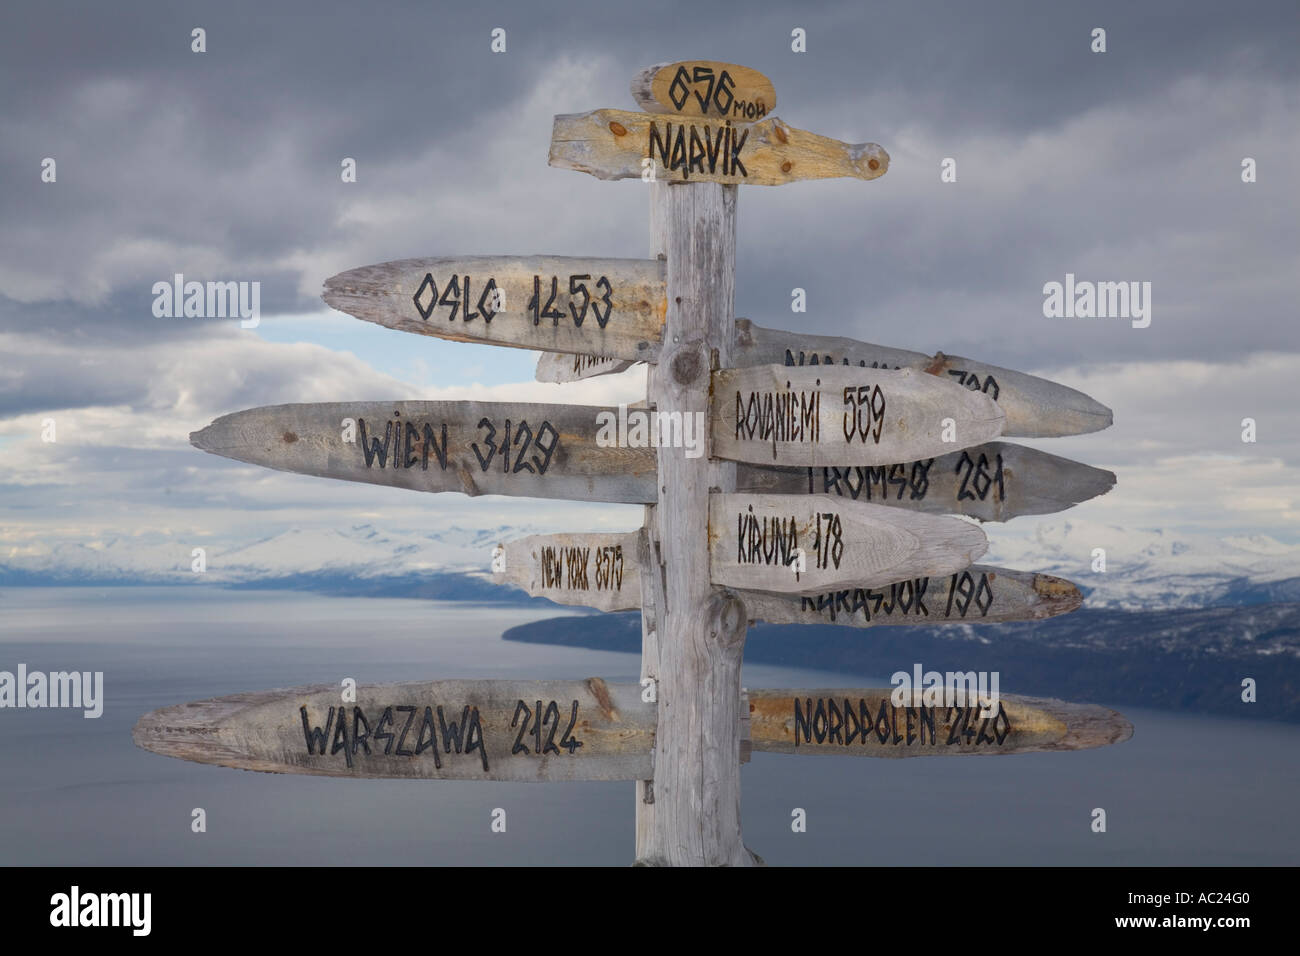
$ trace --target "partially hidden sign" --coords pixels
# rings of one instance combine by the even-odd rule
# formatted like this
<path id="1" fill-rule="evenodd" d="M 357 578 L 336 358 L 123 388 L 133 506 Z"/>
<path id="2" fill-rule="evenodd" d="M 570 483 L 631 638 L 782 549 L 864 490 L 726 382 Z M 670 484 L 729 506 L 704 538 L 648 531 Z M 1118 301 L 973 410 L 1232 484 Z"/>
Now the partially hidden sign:
<path id="1" fill-rule="evenodd" d="M 632 366 L 633 362 L 606 356 L 544 352 L 539 356 L 535 375 L 537 382 L 568 383 L 607 374 L 615 374 L 626 370 Z"/>
<path id="2" fill-rule="evenodd" d="M 751 619 L 777 624 L 826 624 L 862 628 L 885 625 L 931 625 L 949 623 L 988 623 L 1037 620 L 1070 612 L 1082 605 L 1082 594 L 1073 583 L 1055 576 L 975 564 L 949 575 L 911 578 L 876 587 L 846 587 L 814 595 L 793 595 L 738 590 Z"/>
<path id="3" fill-rule="evenodd" d="M 259 407 L 229 414 L 189 436 L 192 444 L 206 452 L 282 471 L 421 491 L 645 504 L 656 502 L 656 449 L 619 440 L 631 415 L 649 414 L 646 409 L 534 403 L 400 401 L 311 403 Z M 1116 481 L 1112 473 L 1020 445 L 996 442 L 912 462 L 873 466 L 782 467 L 738 464 L 737 491 L 785 495 L 821 494 L 935 514 L 961 514 L 987 521 L 1003 521 L 1018 515 L 1054 513 L 1107 491 Z"/>
<path id="4" fill-rule="evenodd" d="M 971 391 L 979 391 L 995 401 L 1007 416 L 1002 434 L 1007 437 L 1054 437 L 1098 431 L 1112 425 L 1113 411 L 1082 392 L 1041 377 L 940 351 L 933 355 L 845 338 L 763 328 L 744 318 L 736 318 L 732 365 L 735 369 L 770 364 L 793 366 L 821 366 L 832 365 L 892 369 L 909 368 L 951 381 Z M 597 356 L 546 354 L 539 359 L 536 376 L 539 381 L 571 381 L 622 371 L 631 363 L 610 363 Z M 656 342 L 648 361 L 657 362 L 662 342 Z"/>
<path id="5" fill-rule="evenodd" d="M 1036 620 L 1074 611 L 1082 604 L 1082 593 L 1071 582 L 1051 575 L 973 564 L 950 575 L 915 577 L 882 585 L 848 586 L 818 594 L 795 594 L 735 589 L 745 604 L 749 619 L 781 624 L 830 624 L 860 628 L 884 625 L 930 625 L 948 623 L 987 623 Z M 491 556 L 494 581 L 512 586 L 559 604 L 590 607 L 608 611 L 641 609 L 641 573 L 638 545 L 641 532 L 534 535 L 498 545 Z"/>
<path id="6" fill-rule="evenodd" d="M 141 717 L 132 732 L 136 745 L 162 755 L 247 770 L 345 777 L 385 777 L 538 782 L 580 780 L 628 780 L 649 778 L 656 718 L 655 704 L 642 702 L 640 687 L 594 679 L 571 681 L 445 680 L 357 686 L 354 700 L 342 700 L 338 685 L 323 685 L 254 692 L 162 708 Z"/>

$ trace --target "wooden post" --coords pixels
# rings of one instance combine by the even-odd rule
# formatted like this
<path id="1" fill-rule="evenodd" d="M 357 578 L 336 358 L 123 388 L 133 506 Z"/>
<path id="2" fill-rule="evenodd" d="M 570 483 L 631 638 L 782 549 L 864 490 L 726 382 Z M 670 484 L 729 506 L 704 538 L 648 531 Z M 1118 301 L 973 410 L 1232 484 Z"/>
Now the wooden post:
<path id="1" fill-rule="evenodd" d="M 654 610 L 658 652 L 658 712 L 652 810 L 645 829 L 638 825 L 638 861 L 653 865 L 750 865 L 755 861 L 743 845 L 740 818 L 740 672 L 747 621 L 744 605 L 736 595 L 711 587 L 709 565 L 709 492 L 734 490 L 735 465 L 711 462 L 709 456 L 687 457 L 685 448 L 658 448 L 659 500 L 649 527 L 651 562 L 648 578 L 662 573 L 663 597 Z M 661 415 L 679 413 L 694 424 L 697 413 L 708 414 L 710 370 L 729 364 L 733 334 L 736 188 L 713 183 L 671 184 L 651 183 L 652 253 L 667 256 L 667 306 L 663 353 L 649 387 L 649 401 Z"/>

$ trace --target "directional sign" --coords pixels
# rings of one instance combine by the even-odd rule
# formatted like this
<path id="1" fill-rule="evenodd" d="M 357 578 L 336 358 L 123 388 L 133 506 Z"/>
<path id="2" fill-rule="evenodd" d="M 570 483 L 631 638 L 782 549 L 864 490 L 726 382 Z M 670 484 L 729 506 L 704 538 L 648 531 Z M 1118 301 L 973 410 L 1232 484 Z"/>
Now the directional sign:
<path id="1" fill-rule="evenodd" d="M 1003 442 L 990 442 L 931 458 L 879 466 L 830 466 L 803 468 L 737 465 L 737 491 L 773 494 L 826 494 L 938 514 L 961 514 L 984 521 L 1004 521 L 1020 515 L 1055 513 L 1108 492 L 1116 484 L 1114 473 L 1020 445 Z"/>
<path id="2" fill-rule="evenodd" d="M 939 352 L 933 355 L 869 344 L 846 338 L 812 335 L 761 328 L 744 319 L 736 319 L 734 366 L 776 363 L 791 365 L 840 365 L 914 369 L 957 382 L 971 391 L 980 391 L 996 401 L 1007 415 L 1003 435 L 1010 437 L 1051 437 L 1093 432 L 1110 426 L 1113 417 L 1110 409 L 1077 390 L 1032 375 Z"/>
<path id="3" fill-rule="evenodd" d="M 458 492 L 473 496 L 489 494 L 613 502 L 641 503 L 654 500 L 656 465 L 654 448 L 621 448 L 598 440 L 602 417 L 616 418 L 618 409 L 550 404 L 415 401 L 411 402 L 353 402 L 267 406 L 225 415 L 189 437 L 201 450 L 278 470 L 432 492 Z"/>
<path id="4" fill-rule="evenodd" d="M 656 463 L 654 447 L 621 447 L 599 436 L 634 410 L 576 405 L 460 402 L 346 402 L 259 407 L 226 415 L 189 437 L 196 447 L 214 454 L 283 471 L 425 491 L 632 503 L 656 502 Z M 996 441 L 931 459 L 891 465 L 801 468 L 737 465 L 737 491 L 761 494 L 823 494 L 935 514 L 963 514 L 986 521 L 1003 521 L 1018 515 L 1054 513 L 1107 491 L 1115 483 L 1113 474 L 1026 447 Z"/>
<path id="5" fill-rule="evenodd" d="M 447 680 L 357 686 L 355 700 L 343 701 L 338 685 L 321 685 L 247 693 L 167 707 L 142 716 L 132 731 L 136 745 L 162 755 L 247 770 L 345 777 L 387 777 L 538 782 L 643 779 L 650 775 L 656 716 L 654 703 L 642 703 L 638 685 L 608 684 L 595 677 L 584 681 Z"/>
<path id="6" fill-rule="evenodd" d="M 1004 754 L 1043 751 L 1068 751 L 1089 749 L 1125 741 L 1132 736 L 1132 726 L 1122 715 L 1105 707 L 1029 697 L 1000 695 L 999 705 L 987 718 L 980 704 L 970 700 L 959 706 L 929 705 L 895 706 L 890 697 L 894 689 L 749 690 L 750 729 L 753 750 L 778 753 L 878 757 L 901 757 Z"/>
<path id="7" fill-rule="evenodd" d="M 607 374 L 613 374 L 624 371 L 634 364 L 630 361 L 617 359 L 607 356 L 597 356 L 551 352 L 544 352 L 539 358 L 535 375 L 538 382 L 566 383 Z"/>
<path id="8" fill-rule="evenodd" d="M 967 390 L 954 383 L 908 369 L 894 370 L 831 366 L 792 368 L 778 364 L 719 370 L 712 373 L 712 454 L 719 458 L 775 465 L 874 465 L 933 457 L 993 438 L 1002 432 L 1004 414 L 987 395 Z"/>
<path id="9" fill-rule="evenodd" d="M 843 588 L 816 595 L 792 595 L 738 590 L 751 619 L 777 624 L 829 624 L 861 628 L 882 625 L 930 625 L 946 623 L 984 623 L 1036 620 L 1077 610 L 1083 599 L 1077 587 L 1068 581 L 1051 575 L 978 565 L 945 576 L 913 578 L 883 586 Z"/>
<path id="10" fill-rule="evenodd" d="M 595 354 L 630 360 L 650 358 L 661 340 L 666 306 L 664 263 L 658 260 L 600 259 L 535 256 L 531 257 L 475 257 L 401 260 L 353 269 L 326 280 L 323 299 L 331 307 L 385 327 L 458 341 L 485 343 L 549 351 Z"/>
<path id="11" fill-rule="evenodd" d="M 1080 607 L 1083 597 L 1075 585 L 1056 576 L 978 565 L 938 577 L 917 577 L 878 586 L 846 587 L 815 595 L 736 590 L 744 601 L 750 619 L 781 624 L 831 624 L 861 628 L 882 625 L 931 625 L 951 622 L 982 623 L 1035 620 L 1067 613 Z M 494 580 L 561 604 L 591 607 L 609 611 L 641 609 L 640 566 L 638 559 L 638 532 L 603 534 L 560 534 L 531 536 L 502 544 L 493 553 Z"/>
<path id="12" fill-rule="evenodd" d="M 866 343 L 847 338 L 823 336 L 763 328 L 744 318 L 735 319 L 735 336 L 731 365 L 736 368 L 770 364 L 797 366 L 843 365 L 889 369 L 910 368 L 951 380 L 972 391 L 980 391 L 996 401 L 1006 416 L 1003 437 L 1054 437 L 1092 432 L 1112 425 L 1113 415 L 1110 409 L 1081 392 L 1037 376 L 939 352 L 934 355 Z M 537 375 L 539 381 L 570 381 L 624 370 L 628 364 L 609 365 L 596 363 L 586 356 L 545 355 L 539 361 Z M 647 361 L 657 361 L 661 343 L 656 343 Z M 552 369 L 565 369 L 565 377 L 560 378 Z"/>
<path id="13" fill-rule="evenodd" d="M 987 550 L 987 539 L 979 527 L 961 519 L 909 513 L 901 510 L 826 496 L 759 495 L 711 493 L 709 505 L 710 568 L 713 583 L 726 587 L 800 594 L 815 594 L 847 587 L 875 587 L 910 578 L 948 574 L 964 569 Z"/>
<path id="14" fill-rule="evenodd" d="M 633 96 L 642 109 L 654 113 L 669 113 L 731 120 L 738 122 L 760 120 L 775 108 L 776 94 L 769 79 L 757 71 L 743 66 L 713 61 L 684 61 L 652 66 L 642 71 L 633 79 L 631 87 Z"/>
<path id="15" fill-rule="evenodd" d="M 637 556 L 637 532 L 617 534 L 560 534 L 531 536 L 504 543 L 494 552 L 492 568 L 495 582 L 520 587 L 533 596 L 544 597 L 561 604 L 587 606 L 609 611 L 641 609 L 640 571 Z"/>
<path id="16" fill-rule="evenodd" d="M 669 116 L 604 109 L 586 113 L 555 116 L 549 158 L 551 166 L 585 172 L 604 180 L 647 178 L 651 169 L 659 182 L 709 181 L 726 184 L 778 185 L 799 180 L 844 177 L 872 180 L 884 175 L 889 165 L 889 155 L 877 143 L 848 144 L 791 127 L 775 116 L 751 124 L 718 119 Z"/>

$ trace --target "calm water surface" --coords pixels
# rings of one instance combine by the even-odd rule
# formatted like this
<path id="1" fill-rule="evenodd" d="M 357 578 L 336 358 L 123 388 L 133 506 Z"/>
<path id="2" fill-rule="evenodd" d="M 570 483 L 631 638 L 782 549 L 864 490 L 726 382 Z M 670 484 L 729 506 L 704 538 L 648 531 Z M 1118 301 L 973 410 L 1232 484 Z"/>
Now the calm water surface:
<path id="1" fill-rule="evenodd" d="M 246 772 L 168 759 L 133 747 L 129 730 L 141 714 L 161 706 L 243 691 L 356 678 L 361 683 L 442 678 L 584 678 L 635 681 L 640 667 L 636 655 L 504 642 L 499 635 L 511 626 L 571 611 L 200 588 L 0 588 L 0 669 L 104 671 L 106 704 L 101 719 L 84 719 L 79 710 L 0 710 L 0 864 L 629 864 L 633 853 L 633 783 L 517 784 L 451 781 L 349 780 Z M 1146 865 L 1300 864 L 1300 734 L 1295 726 L 1123 708 L 1136 730 L 1131 742 L 1094 751 L 971 760 L 882 760 L 757 754 L 742 770 L 745 842 L 771 864 Z M 889 681 L 755 665 L 744 673 L 748 687 L 887 686 Z M 490 833 L 490 814 L 497 806 L 507 810 L 507 833 Z M 1108 833 L 1090 832 L 1091 810 L 1106 809 Z M 207 833 L 191 833 L 191 810 L 207 811 Z M 807 811 L 807 833 L 790 832 L 793 808 Z"/>

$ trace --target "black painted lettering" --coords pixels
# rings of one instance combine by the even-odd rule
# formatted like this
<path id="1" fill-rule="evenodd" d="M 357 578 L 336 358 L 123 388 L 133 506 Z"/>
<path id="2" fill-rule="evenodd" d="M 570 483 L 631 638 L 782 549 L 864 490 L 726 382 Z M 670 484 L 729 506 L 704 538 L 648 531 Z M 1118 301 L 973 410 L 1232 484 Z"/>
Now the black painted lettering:
<path id="1" fill-rule="evenodd" d="M 392 429 L 392 421 L 385 422 L 385 431 L 382 447 L 377 438 L 368 438 L 365 420 L 358 418 L 358 425 L 360 440 L 367 468 L 372 467 L 374 460 L 378 459 L 380 469 L 385 468 L 387 459 Z"/>
<path id="2" fill-rule="evenodd" d="M 300 710 L 308 755 L 318 754 L 324 756 L 330 733 L 330 728 L 335 714 L 334 707 L 329 708 L 326 725 L 323 730 L 318 727 L 311 727 L 306 707 L 302 706 Z"/>
<path id="3" fill-rule="evenodd" d="M 414 752 L 408 749 L 405 749 L 403 745 L 412 723 L 417 709 L 415 706 L 405 705 L 401 705 L 394 708 L 397 712 L 407 712 L 407 718 L 396 744 L 395 753 L 400 756 L 413 756 Z"/>
<path id="4" fill-rule="evenodd" d="M 390 754 L 393 743 L 394 734 L 384 729 L 393 725 L 393 706 L 387 706 L 379 719 L 372 737 L 376 742 L 376 746 L 380 740 L 385 741 L 384 755 Z"/>

